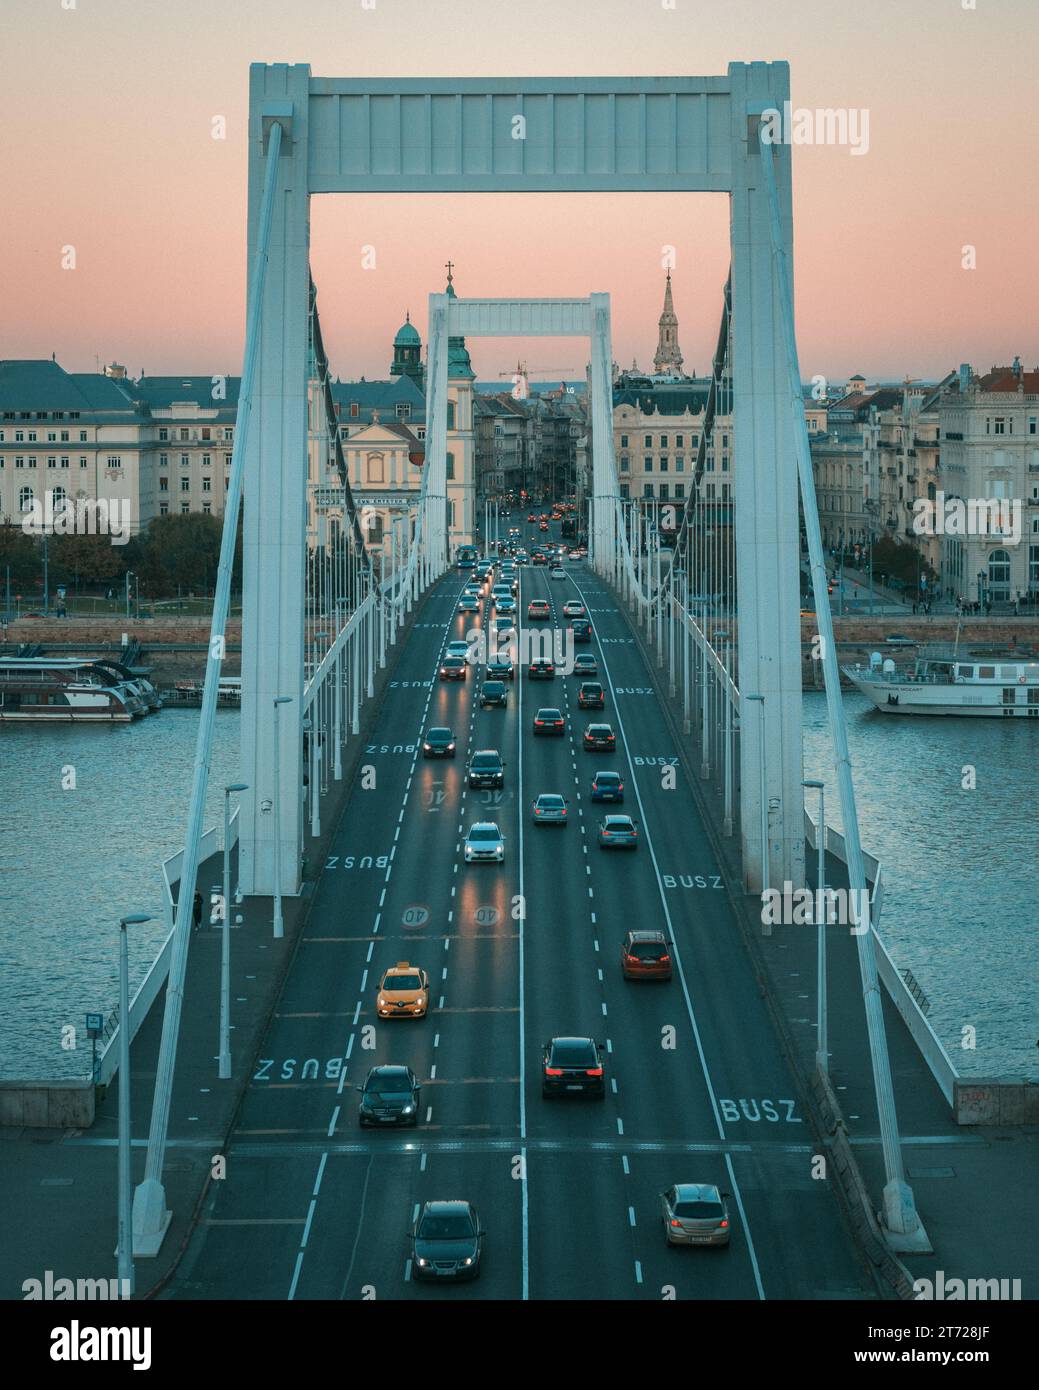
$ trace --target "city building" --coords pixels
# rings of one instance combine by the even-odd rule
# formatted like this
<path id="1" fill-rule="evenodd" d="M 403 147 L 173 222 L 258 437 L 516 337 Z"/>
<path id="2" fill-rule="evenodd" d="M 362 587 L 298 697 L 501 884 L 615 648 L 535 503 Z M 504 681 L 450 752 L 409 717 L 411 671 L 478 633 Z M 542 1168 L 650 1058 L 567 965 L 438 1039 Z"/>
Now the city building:
<path id="1" fill-rule="evenodd" d="M 1039 366 L 1026 372 L 1016 358 L 1012 366 L 995 366 L 979 378 L 965 365 L 938 402 L 941 446 L 938 475 L 946 504 L 958 500 L 966 504 L 967 534 L 958 534 L 951 515 L 941 535 L 943 581 L 964 601 L 1000 604 L 1039 602 Z M 1001 534 L 986 523 L 977 504 L 995 501 L 1019 505 L 1020 535 Z M 983 524 L 969 525 L 972 515 Z"/>

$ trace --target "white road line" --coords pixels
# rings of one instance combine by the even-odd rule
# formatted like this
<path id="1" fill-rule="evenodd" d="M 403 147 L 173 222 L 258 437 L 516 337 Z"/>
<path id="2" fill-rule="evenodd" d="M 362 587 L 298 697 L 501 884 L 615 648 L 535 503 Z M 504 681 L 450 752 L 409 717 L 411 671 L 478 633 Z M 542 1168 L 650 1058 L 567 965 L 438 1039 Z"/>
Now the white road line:
<path id="1" fill-rule="evenodd" d="M 312 1194 L 315 1198 L 318 1195 L 327 1159 L 327 1152 L 322 1154 Z"/>
<path id="2" fill-rule="evenodd" d="M 430 1080 L 435 1080 L 436 1076 L 436 1064 L 434 1063 L 431 1068 L 430 1073 Z"/>
<path id="3" fill-rule="evenodd" d="M 374 948 L 374 941 L 370 941 L 368 951 L 366 958 L 366 961 L 370 963 Z"/>
<path id="4" fill-rule="evenodd" d="M 680 953 L 646 814 L 641 796 L 624 724 L 611 675 L 595 622 L 591 619 L 593 634 L 599 646 L 603 669 L 613 702 L 619 733 L 629 765 L 630 778 L 638 806 L 646 842 L 653 864 L 658 891 L 668 929 L 683 994 L 719 1138 L 727 1142 L 714 1088 L 707 1064 L 702 1041 L 681 959 Z M 738 1186 L 732 1166 L 728 1161 L 733 1194 L 740 1211 L 759 1300 L 766 1299 L 751 1231 L 746 1219 Z"/>
<path id="5" fill-rule="evenodd" d="M 439 1045 L 440 1036 L 438 1032 L 434 1037 L 433 1043 L 433 1047 L 437 1048 Z"/>
<path id="6" fill-rule="evenodd" d="M 432 1110 L 432 1106 L 428 1106 L 427 1109 L 425 1122 L 428 1124 L 431 1119 L 433 1111 Z"/>
<path id="7" fill-rule="evenodd" d="M 630 1175 L 630 1167 L 627 1155 L 622 1155 L 621 1162 L 622 1160 L 622 1168 L 625 1175 Z"/>
<path id="8" fill-rule="evenodd" d="M 362 1001 L 359 1000 L 357 1003 L 354 1016 L 352 1021 L 355 1026 L 358 1021 L 362 1005 Z"/>
<path id="9" fill-rule="evenodd" d="M 298 1253 L 288 1295 L 288 1300 L 293 1301 L 298 1283 L 304 1253 L 302 1248 Z"/>
<path id="10" fill-rule="evenodd" d="M 306 1247 L 309 1236 L 312 1221 L 316 1205 L 316 1199 L 312 1197 L 309 1207 L 303 1234 L 301 1241 L 301 1253 Z"/>
<path id="11" fill-rule="evenodd" d="M 355 1039 L 355 1035 L 351 1034 L 349 1038 L 345 1055 L 347 1060 L 350 1058 Z M 354 1022 L 357 1022 L 356 1015 Z"/>
<path id="12" fill-rule="evenodd" d="M 363 993 L 366 987 L 368 974 L 368 970 L 366 966 L 363 972 L 360 987 L 360 989 Z"/>
<path id="13" fill-rule="evenodd" d="M 327 1132 L 328 1138 L 333 1135 L 340 1112 L 340 1106 L 336 1104 L 331 1118 Z"/>
<path id="14" fill-rule="evenodd" d="M 641 1285 L 643 1282 L 642 1266 L 640 1261 L 636 1260 L 635 1263 L 635 1272 L 636 1282 Z"/>
<path id="15" fill-rule="evenodd" d="M 405 1282 L 409 1282 L 411 1280 L 412 1260 L 410 1256 L 406 1261 L 404 1277 Z"/>
<path id="16" fill-rule="evenodd" d="M 636 1225 L 636 1214 L 633 1206 L 628 1207 L 629 1224 L 633 1229 Z"/>
<path id="17" fill-rule="evenodd" d="M 341 1066 L 339 1077 L 339 1080 L 337 1088 L 337 1095 L 342 1095 L 345 1084 L 347 1073 L 347 1068 L 345 1064 Z"/>
<path id="18" fill-rule="evenodd" d="M 423 1151 L 420 1157 L 420 1172 L 424 1172 L 426 1170 L 427 1160 L 427 1153 Z"/>

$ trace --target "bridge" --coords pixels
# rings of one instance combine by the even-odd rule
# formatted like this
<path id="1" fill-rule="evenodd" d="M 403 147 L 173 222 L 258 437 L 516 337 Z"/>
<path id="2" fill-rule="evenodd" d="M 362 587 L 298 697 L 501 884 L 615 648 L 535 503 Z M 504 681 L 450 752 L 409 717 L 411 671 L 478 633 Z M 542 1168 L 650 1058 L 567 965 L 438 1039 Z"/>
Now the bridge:
<path id="1" fill-rule="evenodd" d="M 799 505 L 807 534 L 852 900 L 862 903 L 854 938 L 883 1166 L 878 1235 L 890 1251 L 927 1250 L 898 1135 L 866 865 L 859 835 L 794 338 L 790 146 L 769 144 L 763 117 L 790 97 L 787 65 L 749 63 L 716 78 L 465 80 L 315 78 L 304 65 L 251 69 L 247 331 L 221 558 L 182 865 L 182 883 L 195 883 L 236 533 L 245 497 L 239 885 L 248 903 L 271 899 L 273 936 L 283 932 L 282 904 L 302 892 L 304 857 L 329 829 L 322 819 L 368 719 L 373 730 L 313 891 L 306 921 L 232 1136 L 231 1155 L 241 1159 L 193 1260 L 199 1288 L 238 1297 L 245 1268 L 258 1296 L 397 1296 L 413 1287 L 411 1264 L 383 1231 L 428 1196 L 468 1196 L 494 1225 L 494 1249 L 480 1293 L 494 1297 L 619 1297 L 677 1282 L 683 1295 L 770 1297 L 864 1288 L 831 1191 L 809 1175 L 811 1147 L 792 1081 L 723 888 L 707 802 L 720 806 L 718 834 L 734 841 L 745 894 L 807 882 L 801 731 Z M 612 453 L 609 294 L 560 300 L 430 298 L 427 427 L 420 495 L 386 566 L 369 557 L 342 454 L 308 253 L 310 196 L 320 193 L 474 191 L 711 191 L 730 195 L 732 250 L 704 430 L 673 551 L 663 552 L 620 498 Z M 558 579 L 525 567 L 519 598 L 548 600 L 551 628 L 565 629 L 564 602 L 584 604 L 617 749 L 609 756 L 583 752 L 576 681 L 560 674 L 542 701 L 519 668 L 506 710 L 480 708 L 478 665 L 458 684 L 437 680 L 445 644 L 470 632 L 448 543 L 446 458 L 447 340 L 463 334 L 515 335 L 586 334 L 592 351 L 590 557 Z M 133 1245 L 138 1260 L 159 1253 L 170 1219 L 163 1177 L 191 932 L 191 892 L 177 902 L 144 1178 L 134 1194 Z M 660 1193 L 674 1181 L 712 1182 L 726 1192 L 739 1234 L 724 1270 L 675 1272 L 660 1237 Z M 419 1126 L 404 1137 L 358 1133 L 348 1093 L 374 1064 L 406 1061 L 423 1084 Z M 541 1099 L 542 1044 L 561 1033 L 601 1039 L 608 1084 L 601 1106 Z M 588 778 L 601 765 L 620 771 L 642 842 L 634 857 L 600 853 Z M 378 1024 L 373 1005 L 381 972 L 406 957 L 431 976 L 431 1016 L 421 1024 Z M 672 944 L 676 978 L 667 991 L 632 987 L 619 976 L 618 945 L 630 926 L 661 927 Z M 722 525 L 703 488 L 714 417 L 730 392 L 739 459 L 732 512 Z M 307 1224 L 267 1230 L 263 1271 L 247 1259 L 248 1225 L 270 1189 Z M 465 866 L 460 846 L 471 821 L 498 822 L 506 848 L 501 866 Z M 465 757 L 479 747 L 499 748 L 507 765 L 502 790 L 468 790 Z M 535 827 L 528 803 L 540 792 L 561 792 L 571 804 L 565 831 Z M 443 765 L 421 759 L 423 732 L 435 724 L 453 729 L 459 756 Z M 558 704 L 567 726 L 561 742 L 532 737 L 538 703 Z M 692 777 L 676 753 L 676 728 L 696 741 Z M 393 675 L 371 708 L 379 674 Z"/>

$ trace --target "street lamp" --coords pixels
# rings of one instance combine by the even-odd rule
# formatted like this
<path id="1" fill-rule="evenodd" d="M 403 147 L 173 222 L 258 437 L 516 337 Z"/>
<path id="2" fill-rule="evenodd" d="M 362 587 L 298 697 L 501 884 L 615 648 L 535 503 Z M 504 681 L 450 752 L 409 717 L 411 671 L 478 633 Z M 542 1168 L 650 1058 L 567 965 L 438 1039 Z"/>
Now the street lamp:
<path id="1" fill-rule="evenodd" d="M 825 905 L 825 855 L 826 833 L 825 808 L 825 785 L 823 781 L 809 779 L 801 783 L 805 788 L 819 790 L 819 818 L 817 830 L 817 902 L 816 911 L 817 935 L 817 1007 L 818 1011 L 816 1065 L 824 1075 L 828 1070 L 826 946 L 825 939 L 826 916 Z"/>
<path id="2" fill-rule="evenodd" d="M 223 911 L 221 959 L 220 1028 L 218 1078 L 229 1079 L 232 1074 L 229 1034 L 230 943 L 229 935 L 231 902 L 230 897 L 230 795 L 248 790 L 248 784 L 235 783 L 224 787 L 223 892 Z"/>
<path id="3" fill-rule="evenodd" d="M 749 694 L 745 697 L 748 701 L 759 702 L 760 709 L 759 733 L 760 733 L 758 762 L 759 766 L 760 831 L 761 839 L 761 890 L 763 895 L 769 888 L 768 808 L 765 747 L 765 696 L 761 694 Z"/>
<path id="4" fill-rule="evenodd" d="M 118 1219 L 117 1257 L 120 1292 L 132 1296 L 134 1289 L 134 1274 L 132 1240 L 131 1135 L 130 1096 L 130 1037 L 127 926 L 147 923 L 153 919 L 149 914 L 133 914 L 120 919 L 119 982 L 119 1040 Z"/>
<path id="5" fill-rule="evenodd" d="M 274 710 L 274 855 L 274 889 L 273 935 L 276 940 L 284 937 L 280 873 L 280 727 L 279 714 L 280 706 L 292 702 L 292 697 L 278 696 L 273 698 Z"/>

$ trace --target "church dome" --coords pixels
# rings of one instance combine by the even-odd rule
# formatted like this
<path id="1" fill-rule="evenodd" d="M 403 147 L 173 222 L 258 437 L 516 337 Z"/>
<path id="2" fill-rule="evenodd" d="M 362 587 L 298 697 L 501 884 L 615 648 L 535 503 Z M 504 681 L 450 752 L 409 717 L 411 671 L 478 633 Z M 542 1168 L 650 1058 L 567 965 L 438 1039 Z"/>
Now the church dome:
<path id="1" fill-rule="evenodd" d="M 419 333 L 410 322 L 410 311 L 407 315 L 405 324 L 401 326 L 396 335 L 393 343 L 394 347 L 403 347 L 420 346 L 421 342 Z"/>

